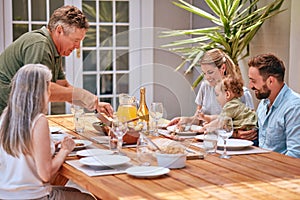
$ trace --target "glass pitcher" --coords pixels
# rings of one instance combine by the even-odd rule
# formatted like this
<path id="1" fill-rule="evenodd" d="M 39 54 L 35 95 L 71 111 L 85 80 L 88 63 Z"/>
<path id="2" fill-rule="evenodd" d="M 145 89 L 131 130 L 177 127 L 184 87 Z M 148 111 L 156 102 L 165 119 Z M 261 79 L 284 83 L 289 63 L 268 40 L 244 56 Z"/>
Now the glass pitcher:
<path id="1" fill-rule="evenodd" d="M 117 111 L 117 116 L 120 117 L 125 118 L 126 121 L 137 118 L 137 102 L 135 97 L 127 94 L 120 94 L 119 97 L 119 105 Z"/>

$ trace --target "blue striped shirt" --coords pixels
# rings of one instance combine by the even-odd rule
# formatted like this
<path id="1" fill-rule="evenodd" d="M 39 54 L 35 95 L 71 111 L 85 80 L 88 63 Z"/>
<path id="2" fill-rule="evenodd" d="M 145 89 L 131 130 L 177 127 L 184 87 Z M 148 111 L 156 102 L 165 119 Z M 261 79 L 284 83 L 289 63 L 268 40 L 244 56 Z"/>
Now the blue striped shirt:
<path id="1" fill-rule="evenodd" d="M 290 156 L 300 158 L 300 95 L 292 90 L 285 84 L 277 96 L 273 104 L 268 111 L 269 99 L 265 99 L 261 101 L 257 109 L 258 120 L 259 130 L 259 146 L 263 148 L 278 152 Z"/>

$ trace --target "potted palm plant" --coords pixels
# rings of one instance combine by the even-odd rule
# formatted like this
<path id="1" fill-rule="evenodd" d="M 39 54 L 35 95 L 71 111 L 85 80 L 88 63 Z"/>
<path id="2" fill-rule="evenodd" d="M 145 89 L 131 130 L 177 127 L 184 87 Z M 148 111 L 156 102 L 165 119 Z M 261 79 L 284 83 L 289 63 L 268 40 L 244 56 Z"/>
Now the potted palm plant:
<path id="1" fill-rule="evenodd" d="M 162 33 L 162 37 L 171 37 L 187 35 L 189 39 L 180 39 L 163 46 L 164 47 L 170 48 L 171 51 L 176 52 L 183 56 L 184 60 L 177 68 L 176 71 L 189 62 L 189 66 L 185 73 L 188 73 L 196 65 L 201 58 L 204 52 L 215 47 L 221 49 L 229 55 L 237 66 L 239 60 L 249 55 L 249 43 L 266 20 L 283 11 L 280 8 L 284 0 L 273 0 L 259 7 L 260 0 L 204 0 L 210 9 L 211 13 L 204 11 L 204 10 L 182 0 L 178 0 L 178 2 L 172 2 L 177 6 L 186 10 L 194 14 L 211 21 L 213 25 L 212 26 L 198 29 L 186 30 L 178 30 L 166 31 Z M 201 74 L 193 84 L 195 88 L 203 78 L 203 74 Z"/>

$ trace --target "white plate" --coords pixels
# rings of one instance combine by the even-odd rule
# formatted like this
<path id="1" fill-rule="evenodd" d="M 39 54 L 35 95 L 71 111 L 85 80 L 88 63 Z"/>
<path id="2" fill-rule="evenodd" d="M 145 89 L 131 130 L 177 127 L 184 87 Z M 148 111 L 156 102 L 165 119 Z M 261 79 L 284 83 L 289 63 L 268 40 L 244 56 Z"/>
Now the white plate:
<path id="1" fill-rule="evenodd" d="M 176 126 L 178 125 L 175 125 L 167 127 L 167 130 L 174 132 L 178 135 L 186 136 L 191 135 L 196 135 L 198 131 L 202 129 L 202 127 L 201 126 L 193 125 L 191 127 L 191 131 L 187 131 L 179 132 L 174 130 L 176 130 Z"/>
<path id="2" fill-rule="evenodd" d="M 94 167 L 110 167 L 118 165 L 121 165 L 129 162 L 130 160 L 130 158 L 125 156 L 117 155 L 97 155 L 99 156 L 88 157 L 82 158 L 79 160 L 82 164 Z"/>
<path id="3" fill-rule="evenodd" d="M 253 145 L 253 142 L 248 140 L 236 139 L 228 139 L 226 144 L 226 148 L 229 150 L 239 150 Z M 224 148 L 224 146 L 223 139 L 219 139 L 217 144 L 219 148 Z"/>
<path id="4" fill-rule="evenodd" d="M 204 135 L 204 134 L 200 135 L 196 135 L 194 138 L 197 140 L 203 141 Z"/>
<path id="5" fill-rule="evenodd" d="M 60 134 L 58 132 L 62 131 L 61 130 L 61 128 L 59 127 L 49 127 L 50 131 L 50 133 L 55 133 Z"/>
<path id="6" fill-rule="evenodd" d="M 51 134 L 51 136 L 52 140 L 57 141 L 61 141 L 65 138 L 64 137 L 68 136 L 68 135 L 64 133 L 59 133 L 61 134 Z"/>
<path id="7" fill-rule="evenodd" d="M 88 140 L 81 140 L 77 139 L 73 141 L 77 144 L 75 147 L 74 146 L 74 150 L 78 150 L 86 147 L 92 144 L 92 142 Z M 77 147 L 78 144 L 83 144 L 79 146 L 78 145 Z"/>
<path id="8" fill-rule="evenodd" d="M 167 168 L 155 166 L 134 166 L 136 167 L 131 167 L 126 170 L 126 173 L 132 176 L 134 176 L 140 178 L 154 178 L 168 173 L 171 171 Z"/>
<path id="9" fill-rule="evenodd" d="M 81 150 L 76 152 L 77 155 L 80 156 L 86 157 L 89 156 L 106 155 L 114 154 L 113 153 L 113 152 L 109 150 L 101 149 L 84 149 L 86 150 Z"/>

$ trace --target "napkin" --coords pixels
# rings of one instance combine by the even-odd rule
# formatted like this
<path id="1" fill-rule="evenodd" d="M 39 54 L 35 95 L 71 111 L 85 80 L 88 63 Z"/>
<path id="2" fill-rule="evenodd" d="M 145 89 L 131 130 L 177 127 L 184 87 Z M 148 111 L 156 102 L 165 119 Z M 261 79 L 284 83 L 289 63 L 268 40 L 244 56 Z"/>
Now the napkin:
<path id="1" fill-rule="evenodd" d="M 99 176 L 106 175 L 119 174 L 126 173 L 126 169 L 133 166 L 130 164 L 125 164 L 112 167 L 108 167 L 94 168 L 81 164 L 79 160 L 66 160 L 65 162 L 75 168 L 89 176 Z"/>
<path id="2" fill-rule="evenodd" d="M 249 146 L 251 147 L 247 147 L 239 150 L 227 150 L 227 154 L 230 155 L 240 155 L 253 154 L 264 153 L 268 153 L 272 151 L 265 149 L 264 149 L 257 147 L 253 146 Z M 191 145 L 195 146 L 199 148 L 203 148 L 203 146 L 202 142 L 197 142 L 199 143 L 192 143 Z M 217 150 L 216 153 L 221 154 L 223 153 L 223 150 Z"/>
<path id="3" fill-rule="evenodd" d="M 91 137 L 92 140 L 100 144 L 102 144 L 107 147 L 109 147 L 109 143 L 108 136 L 94 136 L 96 137 Z M 132 148 L 136 147 L 136 144 L 124 144 L 123 143 L 122 148 Z"/>
<path id="4" fill-rule="evenodd" d="M 227 155 L 236 155 L 251 154 L 268 153 L 270 152 L 270 150 L 264 149 L 258 147 L 252 146 L 239 150 L 227 150 Z M 216 151 L 218 154 L 222 154 L 223 152 L 223 150 L 218 150 Z"/>

